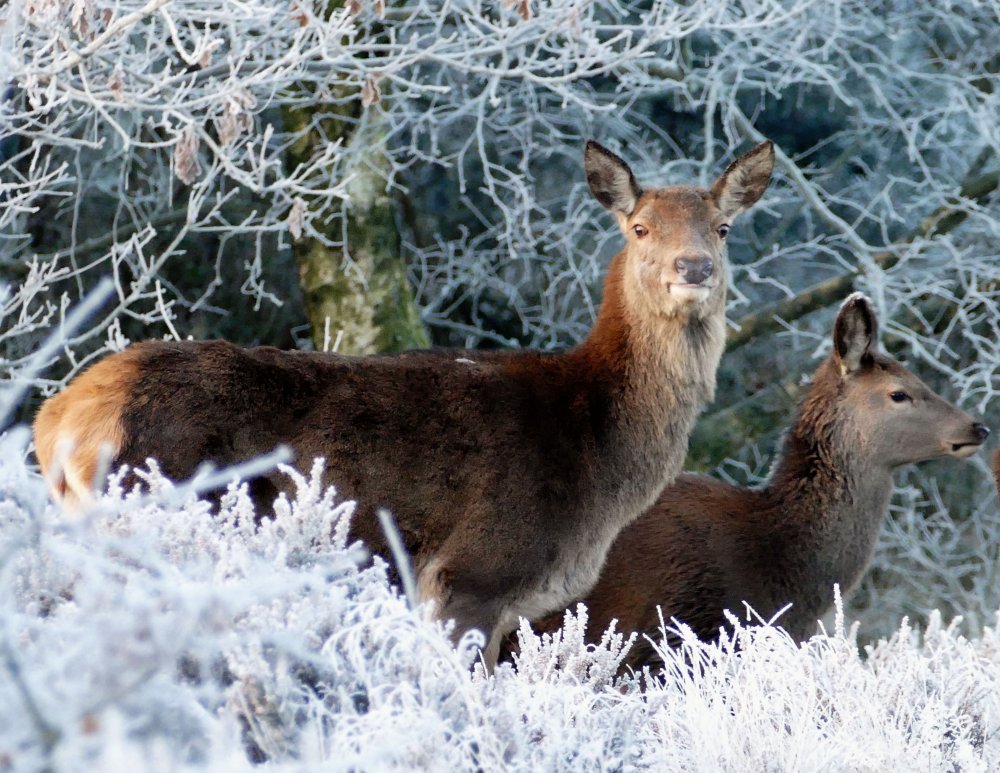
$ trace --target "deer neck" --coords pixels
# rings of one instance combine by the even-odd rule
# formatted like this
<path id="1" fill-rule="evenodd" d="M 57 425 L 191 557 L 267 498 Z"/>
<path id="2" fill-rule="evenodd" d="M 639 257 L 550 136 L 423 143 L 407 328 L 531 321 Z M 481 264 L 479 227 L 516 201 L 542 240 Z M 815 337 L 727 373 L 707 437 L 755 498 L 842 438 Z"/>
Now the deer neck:
<path id="1" fill-rule="evenodd" d="M 893 488 L 892 470 L 870 456 L 858 433 L 838 417 L 828 396 L 822 392 L 828 385 L 814 384 L 801 408 L 796 422 L 787 435 L 778 461 L 763 490 L 779 514 L 767 539 L 786 545 L 783 554 L 788 565 L 774 568 L 782 573 L 784 582 L 799 584 L 805 606 L 812 598 L 817 609 L 805 611 L 809 614 L 821 615 L 829 603 L 832 585 L 837 582 L 845 592 L 858 581 L 870 561 Z"/>
<path id="2" fill-rule="evenodd" d="M 697 314 L 658 315 L 642 314 L 638 303 L 632 302 L 624 273 L 626 256 L 622 252 L 611 262 L 605 284 L 605 296 L 591 335 L 575 352 L 606 395 L 610 406 L 605 448 L 608 487 L 618 487 L 622 512 L 627 512 L 623 525 L 638 516 L 679 472 L 687 450 L 687 440 L 701 407 L 714 398 L 717 368 L 725 343 L 724 315 L 725 299 L 724 287 L 713 299 L 713 305 Z"/>

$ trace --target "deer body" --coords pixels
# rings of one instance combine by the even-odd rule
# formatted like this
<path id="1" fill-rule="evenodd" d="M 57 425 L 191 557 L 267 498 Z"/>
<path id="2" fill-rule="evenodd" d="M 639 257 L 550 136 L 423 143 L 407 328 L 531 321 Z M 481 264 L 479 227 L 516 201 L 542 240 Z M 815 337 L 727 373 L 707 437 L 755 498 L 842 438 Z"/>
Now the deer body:
<path id="1" fill-rule="evenodd" d="M 651 509 L 620 534 L 610 553 L 600 580 L 585 600 L 594 632 L 604 631 L 614 618 L 622 631 L 639 631 L 657 639 L 660 626 L 659 607 L 667 624 L 673 617 L 691 627 L 700 638 L 711 639 L 725 623 L 724 609 L 741 616 L 746 603 L 766 620 L 790 604 L 778 623 L 796 638 L 806 638 L 833 602 L 832 587 L 838 583 L 844 592 L 856 585 L 870 562 L 894 484 L 890 470 L 861 470 L 853 463 L 825 465 L 815 457 L 809 467 L 793 471 L 786 456 L 762 489 L 747 489 L 701 475 L 681 474 Z M 641 663 L 654 653 L 647 642 L 639 641 L 630 657 Z"/>
<path id="2" fill-rule="evenodd" d="M 865 298 L 856 295 L 848 300 L 838 319 L 835 351 L 818 370 L 768 480 L 759 490 L 732 485 L 701 475 L 682 474 L 662 492 L 654 506 L 622 531 L 609 552 L 598 583 L 586 597 L 591 631 L 599 636 L 615 618 L 621 631 L 639 631 L 658 641 L 662 619 L 669 626 L 671 617 L 691 627 L 700 638 L 712 639 L 726 623 L 724 609 L 740 616 L 746 603 L 766 620 L 791 604 L 778 621 L 794 638 L 805 639 L 832 604 L 834 583 L 846 592 L 859 581 L 870 562 L 893 488 L 893 471 L 898 465 L 949 455 L 963 457 L 975 452 L 989 432 L 969 415 L 948 404 L 902 366 L 874 350 L 876 319 Z M 653 645 L 641 638 L 628 656 L 633 666 L 657 659 Z M 541 630 L 552 630 L 560 624 L 555 615 L 539 623 Z"/>
<path id="3" fill-rule="evenodd" d="M 686 186 L 641 192 L 625 163 L 593 142 L 587 148 L 588 181 L 596 197 L 616 214 L 630 244 L 610 264 L 600 313 L 587 340 L 567 353 L 430 351 L 364 358 L 236 347 L 224 342 L 144 342 L 103 360 L 42 406 L 34 428 L 42 471 L 54 469 L 60 443 L 75 441 L 55 488 L 67 498 L 86 498 L 101 443 L 111 445 L 115 465 L 141 465 L 152 456 L 170 478 L 186 478 L 205 460 L 229 466 L 286 444 L 301 467 L 322 456 L 341 496 L 359 501 L 351 532 L 383 556 L 387 548 L 375 514 L 381 506 L 393 513 L 416 567 L 419 597 L 434 602 L 438 616 L 457 620 L 457 635 L 476 627 L 488 634 L 487 664 L 494 660 L 501 636 L 522 616 L 540 616 L 589 589 L 617 532 L 644 510 L 681 467 L 694 417 L 715 391 L 715 371 L 724 346 L 725 263 L 723 226 L 764 192 L 773 159 L 766 143 L 730 167 L 711 192 Z M 290 484 L 276 473 L 253 481 L 251 492 L 264 505 Z"/>

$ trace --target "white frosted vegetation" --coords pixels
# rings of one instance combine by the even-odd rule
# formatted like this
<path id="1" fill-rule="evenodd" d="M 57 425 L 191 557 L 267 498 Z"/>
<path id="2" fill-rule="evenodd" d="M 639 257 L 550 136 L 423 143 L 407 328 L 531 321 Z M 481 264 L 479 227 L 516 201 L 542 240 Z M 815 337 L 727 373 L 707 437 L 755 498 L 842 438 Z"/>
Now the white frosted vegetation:
<path id="1" fill-rule="evenodd" d="M 103 276 L 114 276 L 118 302 L 67 344 L 62 372 L 39 383 L 61 383 L 97 350 L 122 348 L 122 327 L 139 320 L 153 334 L 185 335 L 184 313 L 212 307 L 229 261 L 245 274 L 241 289 L 256 305 L 283 302 L 264 278 L 266 263 L 302 235 L 330 242 L 326 221 L 342 222 L 351 182 L 376 154 L 388 158 L 387 185 L 410 204 L 405 246 L 424 321 L 460 342 L 512 342 L 500 323 L 519 327 L 517 339 L 546 347 L 578 341 L 594 319 L 599 274 L 619 236 L 586 192 L 579 161 L 583 139 L 593 135 L 626 153 L 641 179 L 659 181 L 713 180 L 738 146 L 759 140 L 770 111 L 789 116 L 772 120 L 773 129 L 810 121 L 810 146 L 778 149 L 777 180 L 760 208 L 761 229 L 734 233 L 736 277 L 733 317 L 804 292 L 816 279 L 856 274 L 887 319 L 886 327 L 981 408 L 993 398 L 997 358 L 995 312 L 997 212 L 979 195 L 957 195 L 967 182 L 989 190 L 998 149 L 998 94 L 989 45 L 998 20 L 996 5 L 973 2 L 879 6 L 853 0 L 584 2 L 469 3 L 464 0 L 409 0 L 400 4 L 302 2 L 159 0 L 13 0 L 0 10 L 0 71 L 10 92 L 0 106 L 0 137 L 9 147 L 0 158 L 0 265 L 20 266 L 0 300 L 0 365 L 18 375 L 41 329 L 58 322 L 68 303 Z M 282 108 L 316 108 L 316 118 L 356 126 L 357 141 L 317 143 L 306 163 L 289 170 L 284 155 L 307 131 L 284 125 Z M 220 239 L 197 294 L 184 294 L 170 280 L 203 242 Z M 932 225 L 953 210 L 965 219 L 939 239 Z M 44 238 L 24 232 L 36 213 L 49 211 Z M 436 208 L 428 168 L 446 176 Z M 655 116 L 667 104 L 676 112 L 662 123 Z M 456 319 L 456 308 L 466 306 L 472 318 Z M 807 337 L 825 327 L 795 328 Z"/>
<path id="2" fill-rule="evenodd" d="M 970 641 L 935 615 L 921 637 L 904 627 L 889 640 L 861 649 L 840 620 L 833 632 L 797 647 L 778 628 L 738 628 L 715 646 L 692 640 L 667 654 L 667 674 L 615 677 L 627 638 L 610 632 L 598 646 L 584 644 L 585 611 L 580 610 L 552 640 L 523 631 L 519 665 L 501 667 L 492 679 L 469 671 L 471 649 L 455 652 L 440 626 L 428 622 L 388 584 L 383 564 L 362 564 L 363 550 L 345 539 L 352 508 L 314 477 L 296 476 L 297 496 L 278 503 L 276 518 L 254 529 L 252 508 L 241 487 L 232 486 L 214 517 L 207 504 L 149 472 L 152 496 L 123 492 L 116 485 L 82 521 L 66 522 L 47 502 L 42 483 L 22 462 L 24 435 L 16 431 L 2 440 L 0 484 L 0 765 L 32 770 L 50 764 L 61 770 L 181 769 L 248 770 L 255 760 L 275 770 L 331 769 L 562 770 L 682 767 L 691 770 L 882 770 L 915 759 L 928 769 L 990 770 L 1000 765 L 1000 654 L 995 628 Z"/>

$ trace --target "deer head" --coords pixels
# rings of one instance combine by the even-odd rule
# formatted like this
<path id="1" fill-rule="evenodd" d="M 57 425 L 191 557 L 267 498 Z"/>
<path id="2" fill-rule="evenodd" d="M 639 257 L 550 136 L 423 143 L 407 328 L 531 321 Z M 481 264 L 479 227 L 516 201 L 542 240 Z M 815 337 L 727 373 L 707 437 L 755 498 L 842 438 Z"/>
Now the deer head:
<path id="1" fill-rule="evenodd" d="M 734 219 L 758 200 L 770 183 L 774 159 L 772 142 L 764 142 L 731 164 L 709 189 L 689 185 L 642 190 L 627 164 L 619 157 L 596 142 L 588 141 L 585 153 L 585 166 L 588 184 L 594 197 L 615 215 L 627 241 L 623 279 L 629 301 L 653 316 L 683 313 L 701 316 L 724 301 L 727 275 L 726 256 L 726 239 Z"/>
<path id="2" fill-rule="evenodd" d="M 877 352 L 877 319 L 870 301 L 860 293 L 855 293 L 846 300 L 837 317 L 834 329 L 834 350 L 831 356 L 838 383 L 839 417 L 851 425 L 851 433 L 861 444 L 866 457 L 874 463 L 891 467 L 946 456 L 965 458 L 975 453 L 990 434 L 987 427 L 940 397 L 915 375 L 896 361 Z"/>

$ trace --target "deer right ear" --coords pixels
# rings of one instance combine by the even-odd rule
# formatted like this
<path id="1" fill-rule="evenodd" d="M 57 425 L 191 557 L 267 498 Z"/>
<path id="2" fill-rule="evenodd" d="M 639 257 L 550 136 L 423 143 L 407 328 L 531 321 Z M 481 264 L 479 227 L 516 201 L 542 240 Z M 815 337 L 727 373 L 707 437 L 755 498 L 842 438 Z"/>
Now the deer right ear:
<path id="1" fill-rule="evenodd" d="M 834 350 L 840 364 L 842 374 L 853 373 L 872 362 L 877 345 L 877 318 L 873 307 L 869 299 L 861 293 L 854 293 L 845 300 L 837 317 L 834 328 Z"/>
<path id="2" fill-rule="evenodd" d="M 595 198 L 606 208 L 618 214 L 627 216 L 634 210 L 642 191 L 628 165 L 618 156 L 595 141 L 588 140 L 585 151 L 585 169 L 588 185 Z"/>

